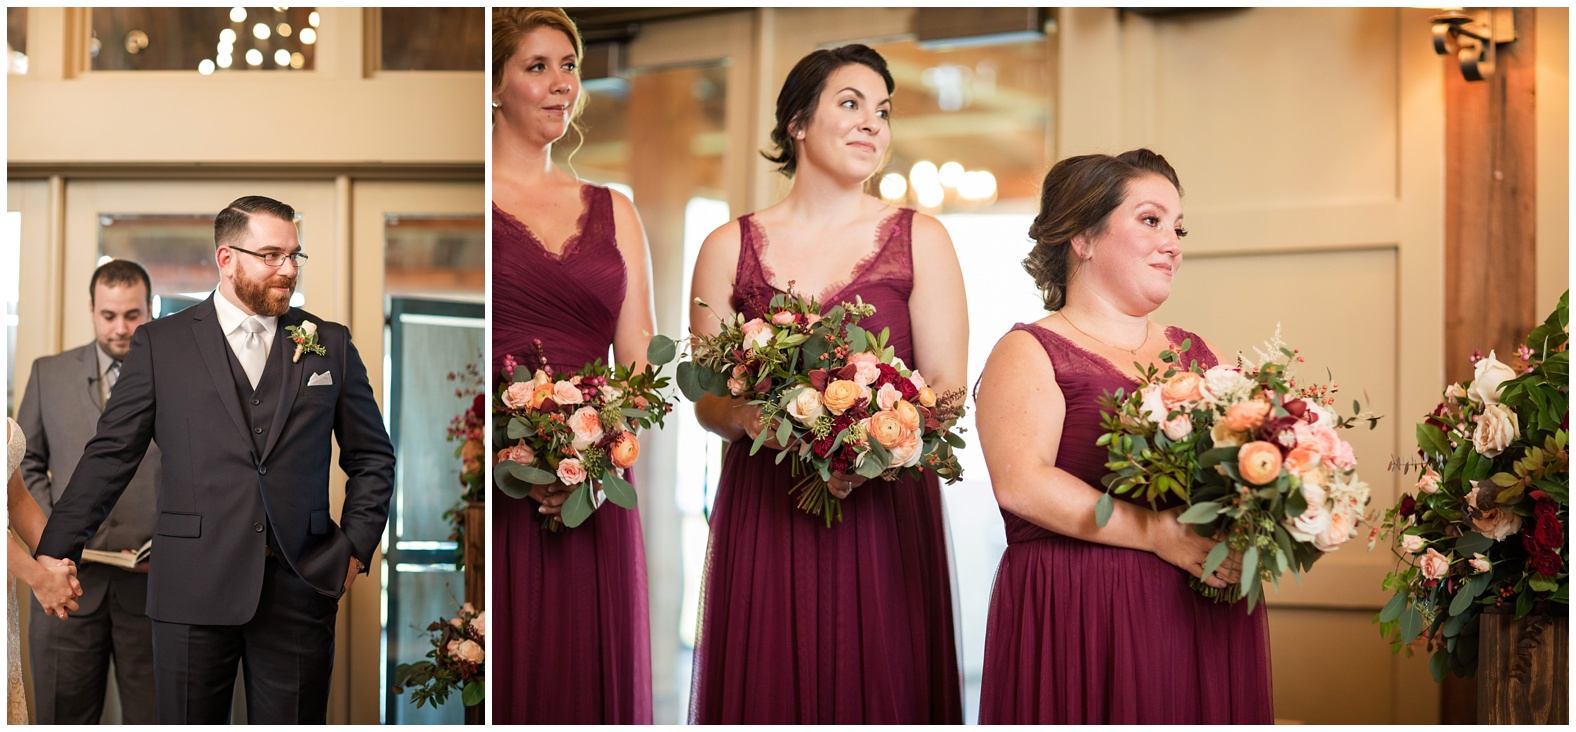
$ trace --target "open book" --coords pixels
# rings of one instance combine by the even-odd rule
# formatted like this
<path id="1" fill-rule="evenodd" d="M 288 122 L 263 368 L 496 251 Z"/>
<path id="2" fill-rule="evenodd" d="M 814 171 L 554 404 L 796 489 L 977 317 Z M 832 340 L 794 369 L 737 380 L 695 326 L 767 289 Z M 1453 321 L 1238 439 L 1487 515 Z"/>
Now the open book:
<path id="1" fill-rule="evenodd" d="M 82 562 L 95 562 L 117 566 L 128 569 L 148 560 L 151 554 L 152 540 L 150 539 L 133 553 L 116 552 L 88 549 L 83 549 Z"/>

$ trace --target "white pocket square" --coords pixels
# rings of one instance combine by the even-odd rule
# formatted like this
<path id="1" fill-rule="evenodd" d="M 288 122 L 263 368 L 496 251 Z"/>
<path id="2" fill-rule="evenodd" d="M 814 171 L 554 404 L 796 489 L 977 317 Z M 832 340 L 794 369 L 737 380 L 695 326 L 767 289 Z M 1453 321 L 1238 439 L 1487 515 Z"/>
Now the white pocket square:
<path id="1" fill-rule="evenodd" d="M 333 380 L 330 372 L 325 372 L 313 374 L 310 378 L 307 385 L 308 387 L 318 386 L 333 385 Z"/>

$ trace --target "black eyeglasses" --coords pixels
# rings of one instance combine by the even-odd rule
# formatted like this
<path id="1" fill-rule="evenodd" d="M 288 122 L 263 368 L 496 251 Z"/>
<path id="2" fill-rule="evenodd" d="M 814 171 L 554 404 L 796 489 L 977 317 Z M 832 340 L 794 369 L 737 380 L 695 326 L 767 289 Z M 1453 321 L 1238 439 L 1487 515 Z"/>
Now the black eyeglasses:
<path id="1" fill-rule="evenodd" d="M 260 253 L 233 246 L 229 246 L 233 250 L 249 254 L 262 259 L 265 265 L 276 268 L 282 266 L 285 260 L 289 259 L 295 267 L 300 268 L 305 265 L 308 256 L 299 252 L 288 254 L 278 252 Z"/>

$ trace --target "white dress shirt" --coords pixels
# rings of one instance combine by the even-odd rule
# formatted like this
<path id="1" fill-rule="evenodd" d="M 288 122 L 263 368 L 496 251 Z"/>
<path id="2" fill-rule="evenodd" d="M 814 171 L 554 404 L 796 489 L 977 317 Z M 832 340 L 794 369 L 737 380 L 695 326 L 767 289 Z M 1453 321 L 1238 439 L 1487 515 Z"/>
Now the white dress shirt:
<path id="1" fill-rule="evenodd" d="M 248 333 L 241 327 L 243 322 L 249 315 L 238 306 L 227 299 L 223 292 L 216 288 L 214 295 L 215 308 L 220 327 L 234 354 L 240 354 Z M 270 354 L 277 326 L 277 316 L 259 316 L 255 316 L 264 328 L 264 337 L 265 351 Z"/>

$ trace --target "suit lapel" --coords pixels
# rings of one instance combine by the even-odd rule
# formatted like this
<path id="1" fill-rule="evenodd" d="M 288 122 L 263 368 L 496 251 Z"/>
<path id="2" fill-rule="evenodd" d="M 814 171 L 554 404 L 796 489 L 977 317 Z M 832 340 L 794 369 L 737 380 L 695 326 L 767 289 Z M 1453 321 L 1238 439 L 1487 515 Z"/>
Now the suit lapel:
<path id="1" fill-rule="evenodd" d="M 299 360 L 292 360 L 296 345 L 286 334 L 286 326 L 299 326 L 305 319 L 298 309 L 292 308 L 277 320 L 275 340 L 270 357 L 281 371 L 280 393 L 273 420 L 274 428 L 270 429 L 261 458 L 267 460 L 285 427 L 304 378 L 306 354 Z"/>
<path id="2" fill-rule="evenodd" d="M 103 407 L 102 393 L 99 379 L 104 377 L 98 371 L 97 342 L 88 344 L 85 348 L 81 349 L 81 375 L 86 386 L 79 392 L 91 411 L 83 413 L 97 415 L 102 413 Z"/>
<path id="3" fill-rule="evenodd" d="M 191 313 L 193 334 L 208 371 L 226 411 L 247 445 L 253 445 L 236 391 L 234 379 L 231 374 L 226 353 L 229 346 L 220 327 L 212 299 L 216 294 L 203 302 L 188 309 Z"/>

